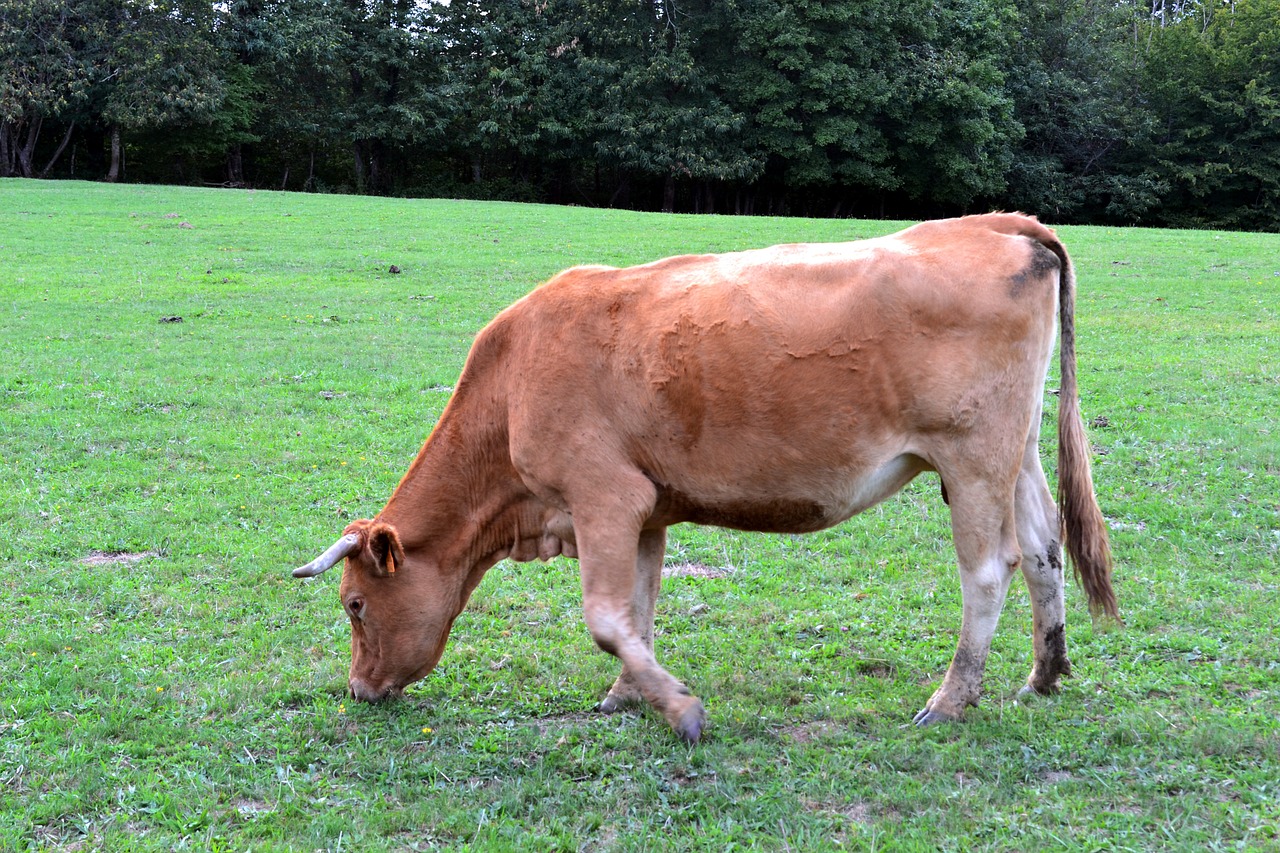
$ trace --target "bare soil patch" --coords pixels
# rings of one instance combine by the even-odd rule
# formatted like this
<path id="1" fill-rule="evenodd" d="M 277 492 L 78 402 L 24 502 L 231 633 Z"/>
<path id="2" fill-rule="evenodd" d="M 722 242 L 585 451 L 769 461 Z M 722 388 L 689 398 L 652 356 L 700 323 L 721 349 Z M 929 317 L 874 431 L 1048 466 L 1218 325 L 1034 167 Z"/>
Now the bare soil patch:
<path id="1" fill-rule="evenodd" d="M 685 562 L 680 564 L 664 565 L 662 572 L 663 578 L 678 577 L 721 578 L 730 576 L 735 570 L 731 567 L 715 567 L 696 562 Z"/>
<path id="2" fill-rule="evenodd" d="M 133 565 L 145 559 L 159 557 L 158 553 L 154 551 L 134 552 L 107 552 L 94 550 L 80 560 L 81 565 L 98 566 L 115 564 L 122 565 Z"/>

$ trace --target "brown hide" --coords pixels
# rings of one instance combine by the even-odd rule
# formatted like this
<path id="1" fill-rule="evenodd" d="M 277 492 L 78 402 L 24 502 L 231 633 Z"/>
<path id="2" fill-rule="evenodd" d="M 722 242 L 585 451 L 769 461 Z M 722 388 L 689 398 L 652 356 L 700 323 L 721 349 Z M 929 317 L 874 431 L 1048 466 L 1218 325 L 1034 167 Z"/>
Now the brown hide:
<path id="1" fill-rule="evenodd" d="M 1021 215 L 997 214 L 925 223 L 888 237 L 843 244 L 788 245 L 731 254 L 678 257 L 627 269 L 584 267 L 567 270 L 503 311 L 476 339 L 452 400 L 378 519 L 351 524 L 356 550 L 347 559 L 340 592 L 353 626 L 352 693 L 379 700 L 427 674 L 440 658 L 450 626 L 485 571 L 503 557 L 524 560 L 564 555 L 580 557 L 587 625 L 600 646 L 622 658 L 623 672 L 603 707 L 642 698 L 654 705 L 684 738 L 696 741 L 702 727 L 702 705 L 656 663 L 652 653 L 652 615 L 666 527 L 680 521 L 795 534 L 829 527 L 893 494 L 921 471 L 938 471 L 946 484 L 965 597 L 964 628 L 952 669 L 917 721 L 958 718 L 976 699 L 990 638 L 1011 573 L 1020 567 L 1035 592 L 1036 665 L 1027 687 L 1047 693 L 1069 669 L 1062 640 L 1060 531 L 1035 448 L 1059 301 L 1069 306 L 1074 283 L 1067 254 L 1051 231 Z M 1083 508 L 1068 521 L 1067 541 L 1082 543 L 1091 602 L 1114 614 L 1105 531 L 1094 500 L 1083 433 L 1059 426 L 1071 445 L 1071 499 Z M 1063 397 L 1076 426 L 1074 346 L 1063 316 Z"/>

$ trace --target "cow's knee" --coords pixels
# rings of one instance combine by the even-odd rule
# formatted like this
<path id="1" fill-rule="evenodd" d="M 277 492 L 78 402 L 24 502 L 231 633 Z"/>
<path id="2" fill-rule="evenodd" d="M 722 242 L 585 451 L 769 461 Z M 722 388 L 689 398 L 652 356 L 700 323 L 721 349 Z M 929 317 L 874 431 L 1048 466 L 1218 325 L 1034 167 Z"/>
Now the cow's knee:
<path id="1" fill-rule="evenodd" d="M 588 630 L 597 646 L 611 655 L 617 657 L 621 656 L 622 634 L 617 617 L 613 615 L 593 615 L 589 613 L 587 619 Z"/>

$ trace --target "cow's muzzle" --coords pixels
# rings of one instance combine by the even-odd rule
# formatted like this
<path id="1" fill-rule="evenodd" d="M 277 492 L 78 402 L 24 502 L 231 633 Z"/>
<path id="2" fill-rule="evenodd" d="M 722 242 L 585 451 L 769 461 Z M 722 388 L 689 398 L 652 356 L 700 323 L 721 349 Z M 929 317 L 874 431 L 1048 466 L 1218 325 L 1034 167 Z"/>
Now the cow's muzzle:
<path id="1" fill-rule="evenodd" d="M 379 687 L 372 686 L 360 679 L 352 676 L 349 680 L 349 692 L 354 699 L 365 702 L 376 703 L 395 698 L 403 696 L 403 688 L 390 685 L 386 685 Z"/>

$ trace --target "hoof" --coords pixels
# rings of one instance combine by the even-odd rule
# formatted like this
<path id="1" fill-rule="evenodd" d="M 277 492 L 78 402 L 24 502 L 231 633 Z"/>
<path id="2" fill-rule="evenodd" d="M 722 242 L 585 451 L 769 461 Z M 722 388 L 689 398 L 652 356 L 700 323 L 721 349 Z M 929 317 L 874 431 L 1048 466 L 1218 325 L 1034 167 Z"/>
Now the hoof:
<path id="1" fill-rule="evenodd" d="M 1016 696 L 1017 701 L 1024 704 L 1034 703 L 1042 698 L 1058 694 L 1062 688 L 1056 682 L 1046 687 L 1042 688 L 1027 684 L 1020 688 Z"/>
<path id="2" fill-rule="evenodd" d="M 600 712 L 606 714 L 613 714 L 628 708 L 642 704 L 645 700 L 633 678 L 624 670 L 623 674 L 618 677 L 612 685 L 604 698 L 595 708 Z"/>
<path id="3" fill-rule="evenodd" d="M 673 727 L 675 731 L 685 743 L 692 745 L 698 742 L 706 720 L 706 713 L 700 700 L 694 699 L 680 717 L 678 721 Z"/>
<path id="4" fill-rule="evenodd" d="M 607 714 L 613 714 L 623 710 L 630 705 L 635 704 L 634 700 L 620 697 L 610 693 L 597 705 L 597 710 L 602 713 Z"/>
<path id="5" fill-rule="evenodd" d="M 918 727 L 925 727 L 942 723 L 955 723 L 962 722 L 963 717 L 956 717 L 944 714 L 931 710 L 927 707 L 916 714 L 913 719 L 914 724 Z"/>

